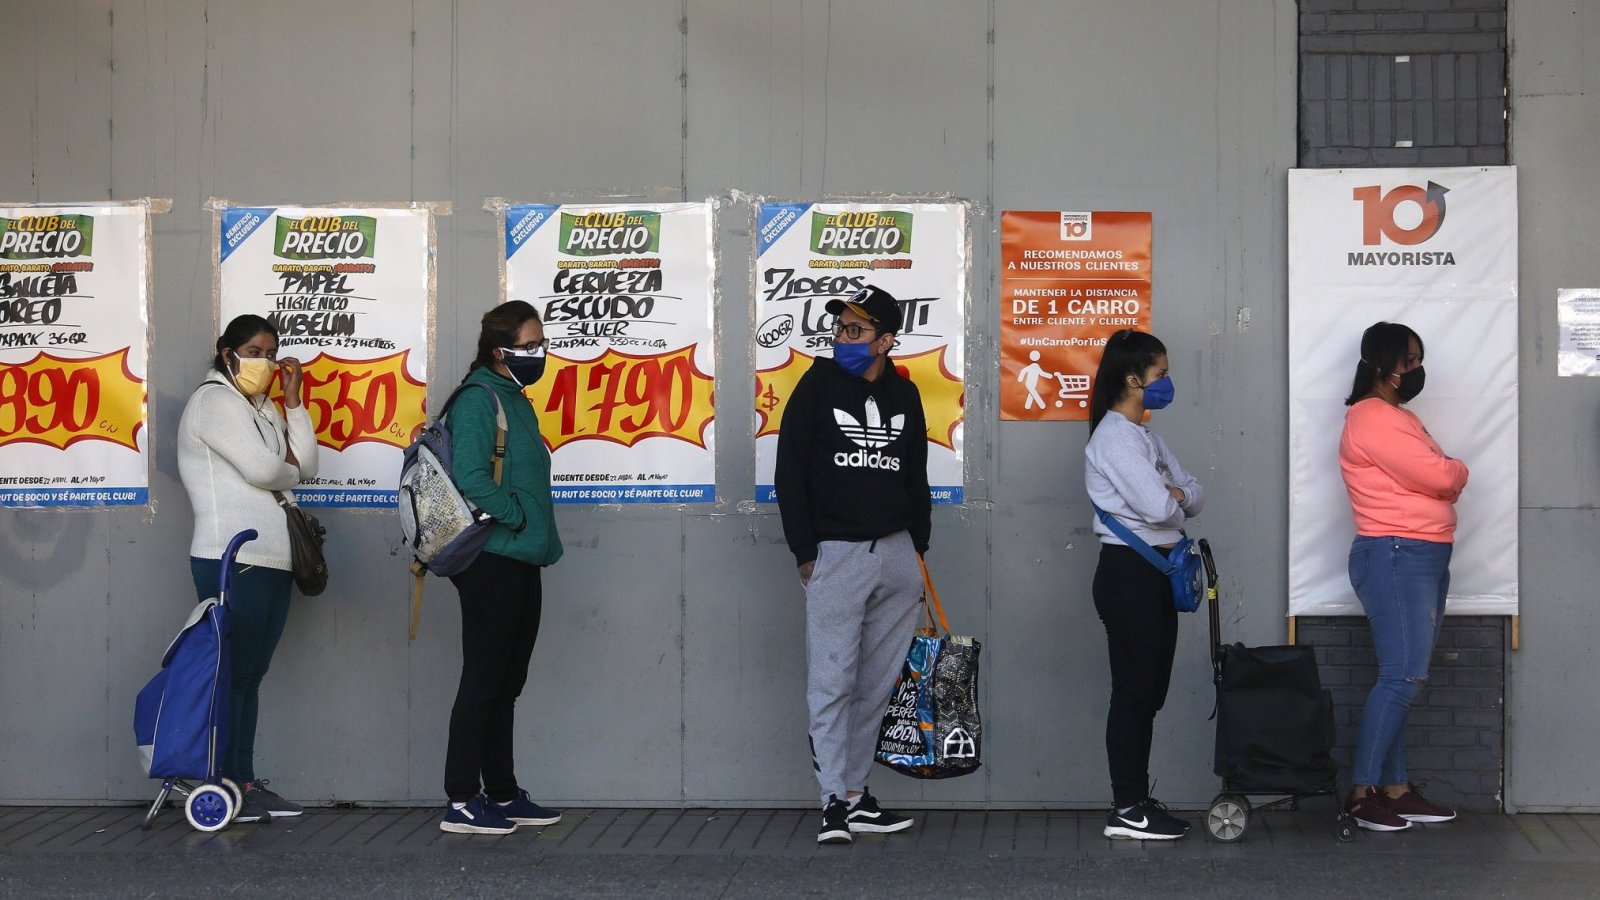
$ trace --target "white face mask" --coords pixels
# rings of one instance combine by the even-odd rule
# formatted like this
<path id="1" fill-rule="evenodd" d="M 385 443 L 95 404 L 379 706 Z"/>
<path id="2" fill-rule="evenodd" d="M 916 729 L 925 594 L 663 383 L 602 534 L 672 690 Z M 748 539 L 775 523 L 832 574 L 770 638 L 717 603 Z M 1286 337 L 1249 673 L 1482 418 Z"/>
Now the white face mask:
<path id="1" fill-rule="evenodd" d="M 265 358 L 241 358 L 236 355 L 238 368 L 233 380 L 240 391 L 248 396 L 257 396 L 265 393 L 271 382 L 276 368 L 272 361 Z"/>

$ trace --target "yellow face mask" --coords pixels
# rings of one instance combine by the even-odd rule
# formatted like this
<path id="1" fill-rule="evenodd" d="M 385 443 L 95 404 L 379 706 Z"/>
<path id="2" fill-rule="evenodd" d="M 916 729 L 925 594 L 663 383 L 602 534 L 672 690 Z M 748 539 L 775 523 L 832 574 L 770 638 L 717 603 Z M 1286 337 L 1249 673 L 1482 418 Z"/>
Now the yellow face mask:
<path id="1" fill-rule="evenodd" d="M 233 380 L 240 391 L 248 396 L 257 396 L 265 393 L 272 380 L 275 370 L 274 364 L 266 358 L 237 358 L 238 368 Z"/>

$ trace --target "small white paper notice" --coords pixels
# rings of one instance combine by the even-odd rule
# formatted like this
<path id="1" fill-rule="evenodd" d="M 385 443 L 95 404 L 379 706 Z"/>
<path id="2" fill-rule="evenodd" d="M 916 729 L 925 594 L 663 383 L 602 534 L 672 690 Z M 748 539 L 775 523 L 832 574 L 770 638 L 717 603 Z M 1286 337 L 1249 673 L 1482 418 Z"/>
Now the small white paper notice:
<path id="1" fill-rule="evenodd" d="M 1559 376 L 1600 376 L 1600 289 L 1558 289 L 1558 322 L 1560 334 Z"/>

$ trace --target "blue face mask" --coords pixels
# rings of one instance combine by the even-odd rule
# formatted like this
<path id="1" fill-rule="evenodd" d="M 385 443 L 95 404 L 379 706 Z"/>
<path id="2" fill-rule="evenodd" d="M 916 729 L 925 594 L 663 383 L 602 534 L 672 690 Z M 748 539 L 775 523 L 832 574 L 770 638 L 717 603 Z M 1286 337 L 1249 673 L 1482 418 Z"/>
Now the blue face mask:
<path id="1" fill-rule="evenodd" d="M 1175 396 L 1175 389 L 1170 376 L 1166 376 L 1145 385 L 1143 406 L 1148 410 L 1160 410 L 1167 407 L 1173 400 Z"/>
<path id="2" fill-rule="evenodd" d="M 871 343 L 843 343 L 835 341 L 833 348 L 833 359 L 843 370 L 856 377 L 862 377 L 871 367 L 877 356 L 873 351 Z"/>

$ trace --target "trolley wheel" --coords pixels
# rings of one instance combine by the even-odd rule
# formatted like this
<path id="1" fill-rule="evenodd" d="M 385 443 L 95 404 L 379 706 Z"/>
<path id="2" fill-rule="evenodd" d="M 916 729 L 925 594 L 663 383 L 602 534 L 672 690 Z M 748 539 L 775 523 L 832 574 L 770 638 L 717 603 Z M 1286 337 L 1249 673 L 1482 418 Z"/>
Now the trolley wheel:
<path id="1" fill-rule="evenodd" d="M 1354 841 L 1357 834 L 1357 826 L 1352 817 L 1345 813 L 1341 813 L 1336 821 L 1335 834 L 1338 841 L 1347 843 Z"/>
<path id="2" fill-rule="evenodd" d="M 185 814 L 192 827 L 201 832 L 215 832 L 227 826 L 236 812 L 233 798 L 226 788 L 207 784 L 198 787 L 191 791 L 185 804 Z"/>
<path id="3" fill-rule="evenodd" d="M 1225 793 L 1217 795 L 1209 808 L 1206 819 L 1207 830 L 1213 839 L 1219 842 L 1229 843 L 1239 841 L 1247 831 L 1250 815 L 1250 803 L 1243 795 Z"/>
<path id="4" fill-rule="evenodd" d="M 228 792 L 231 796 L 233 801 L 233 809 L 229 819 L 230 823 L 239 813 L 242 807 L 243 793 L 242 789 L 237 782 L 229 778 L 224 777 L 220 779 L 220 783 Z"/>

